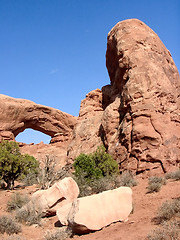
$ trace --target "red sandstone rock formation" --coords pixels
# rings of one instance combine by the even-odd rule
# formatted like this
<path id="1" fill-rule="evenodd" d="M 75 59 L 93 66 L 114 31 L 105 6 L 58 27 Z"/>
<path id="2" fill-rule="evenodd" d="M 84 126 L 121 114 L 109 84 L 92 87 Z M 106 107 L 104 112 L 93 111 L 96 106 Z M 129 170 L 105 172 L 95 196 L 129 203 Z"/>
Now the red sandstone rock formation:
<path id="1" fill-rule="evenodd" d="M 162 173 L 168 171 L 179 164 L 180 154 L 180 115 L 179 108 L 180 78 L 177 69 L 169 52 L 155 33 L 141 21 L 134 19 L 119 22 L 109 33 L 108 37 L 106 59 L 106 63 L 110 78 L 111 84 L 102 88 L 102 93 L 98 90 L 90 92 L 82 103 L 77 125 L 74 129 L 73 140 L 70 145 L 69 152 L 69 157 L 73 158 L 81 152 L 87 152 L 94 151 L 94 148 L 103 143 L 106 147 L 109 153 L 111 153 L 118 162 L 121 169 L 128 169 L 137 173 L 157 171 Z"/>
<path id="2" fill-rule="evenodd" d="M 136 19 L 131 19 L 120 22 L 109 32 L 108 37 L 106 57 L 106 63 L 110 78 L 110 85 L 104 86 L 102 90 L 97 89 L 87 94 L 86 98 L 82 101 L 78 119 L 58 110 L 35 104 L 29 101 L 10 98 L 0 94 L 0 138 L 13 139 L 20 132 L 29 127 L 52 136 L 51 145 L 60 151 L 60 156 L 65 160 L 72 160 L 81 153 L 89 153 L 95 151 L 98 146 L 104 144 L 108 152 L 113 155 L 118 162 L 121 169 L 128 169 L 138 173 L 163 173 L 171 170 L 179 165 L 180 160 L 180 104 L 179 100 L 180 92 L 180 77 L 171 55 L 159 38 L 151 29 L 142 22 Z M 35 146 L 28 146 L 32 150 Z"/>
<path id="3" fill-rule="evenodd" d="M 0 141 L 3 139 L 14 140 L 17 135 L 22 132 L 27 128 L 31 128 L 37 130 L 46 134 L 52 137 L 51 142 L 54 143 L 58 138 L 59 143 L 57 144 L 59 148 L 57 150 L 57 146 L 49 146 L 42 144 L 34 145 L 26 145 L 22 148 L 22 152 L 27 152 L 33 155 L 39 159 L 43 158 L 42 156 L 40 157 L 38 156 L 44 154 L 55 155 L 59 158 L 60 157 L 59 161 L 65 161 L 66 156 L 67 146 L 71 139 L 72 131 L 76 122 L 76 118 L 68 114 L 56 109 L 37 104 L 31 101 L 22 99 L 17 99 L 6 96 L 0 94 Z"/>
<path id="4" fill-rule="evenodd" d="M 81 103 L 79 115 L 76 126 L 75 127 L 73 131 L 72 140 L 69 146 L 68 147 L 68 159 L 74 160 L 74 158 L 78 156 L 81 153 L 90 153 L 96 150 L 98 146 L 103 144 L 101 140 L 101 138 L 99 134 L 99 130 L 101 125 L 101 121 L 103 113 L 102 102 L 102 94 L 101 90 L 97 89 L 96 89 L 87 94 L 86 97 Z"/>
<path id="5" fill-rule="evenodd" d="M 22 99 L 17 99 L 13 98 L 0 94 L 0 137 L 10 140 L 14 140 L 17 135 L 22 132 L 27 128 L 31 128 L 38 131 L 42 132 L 52 137 L 55 137 L 60 134 L 66 136 L 66 135 L 70 136 L 74 127 L 76 123 L 76 118 L 68 114 L 56 109 L 37 104 L 31 101 Z"/>
<path id="6" fill-rule="evenodd" d="M 112 84 L 107 88 L 111 88 L 111 92 L 106 89 L 105 96 L 106 100 L 109 92 L 113 94 L 108 96 L 112 101 L 105 110 L 115 103 L 115 101 L 119 102 L 119 106 L 117 110 L 119 112 L 118 125 L 113 141 L 109 140 L 107 143 L 109 147 L 109 152 L 113 153 L 122 168 L 130 169 L 139 172 L 148 171 L 157 168 L 163 172 L 167 172 L 170 166 L 177 166 L 179 162 L 180 156 L 179 142 L 180 138 L 180 113 L 179 109 L 180 79 L 179 74 L 170 53 L 166 48 L 157 35 L 147 26 L 142 22 L 135 19 L 120 22 L 109 32 L 108 37 L 106 59 L 106 63 L 110 78 Z M 111 129 L 110 122 L 105 119 L 101 122 L 107 139 L 109 135 L 107 128 Z"/>

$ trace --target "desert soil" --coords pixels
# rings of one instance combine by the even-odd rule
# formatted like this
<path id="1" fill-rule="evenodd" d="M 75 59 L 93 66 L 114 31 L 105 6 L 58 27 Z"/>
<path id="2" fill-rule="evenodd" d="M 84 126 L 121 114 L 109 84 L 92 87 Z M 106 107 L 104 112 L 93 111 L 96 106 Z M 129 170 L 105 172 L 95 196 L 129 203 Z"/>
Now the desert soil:
<path id="1" fill-rule="evenodd" d="M 160 192 L 147 194 L 147 190 L 148 180 L 138 178 L 138 185 L 132 188 L 133 192 L 133 201 L 134 209 L 133 213 L 129 216 L 129 220 L 124 223 L 120 222 L 114 223 L 110 225 L 99 231 L 92 233 L 80 236 L 75 235 L 72 239 L 75 240 L 145 240 L 148 233 L 158 227 L 151 220 L 156 216 L 157 210 L 162 204 L 164 201 L 173 199 L 174 198 L 180 197 L 180 181 L 168 180 L 167 184 L 162 186 Z M 44 240 L 44 237 L 47 231 L 57 230 L 58 226 L 58 220 L 57 215 L 53 217 L 45 218 L 42 221 L 42 226 L 40 227 L 37 225 L 30 226 L 26 226 L 22 225 L 22 232 L 18 235 L 28 240 L 35 239 L 40 240 Z M 5 190 L 0 190 L 0 216 L 9 214 L 6 210 L 6 205 L 12 194 L 19 192 L 23 194 L 31 194 L 38 189 L 34 186 L 23 188 L 17 188 L 11 191 Z M 0 239 L 6 239 L 6 235 L 0 235 Z"/>

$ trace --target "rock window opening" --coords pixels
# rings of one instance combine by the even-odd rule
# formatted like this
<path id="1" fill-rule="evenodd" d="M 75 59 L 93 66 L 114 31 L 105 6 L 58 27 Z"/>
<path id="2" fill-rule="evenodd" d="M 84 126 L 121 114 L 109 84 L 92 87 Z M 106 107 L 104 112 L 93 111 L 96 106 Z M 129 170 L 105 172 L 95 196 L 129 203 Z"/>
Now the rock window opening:
<path id="1" fill-rule="evenodd" d="M 37 144 L 41 142 L 42 140 L 45 144 L 49 144 L 51 139 L 51 137 L 41 132 L 31 129 L 25 129 L 25 130 L 17 135 L 15 140 L 19 142 L 22 142 L 28 144 L 32 143 Z"/>

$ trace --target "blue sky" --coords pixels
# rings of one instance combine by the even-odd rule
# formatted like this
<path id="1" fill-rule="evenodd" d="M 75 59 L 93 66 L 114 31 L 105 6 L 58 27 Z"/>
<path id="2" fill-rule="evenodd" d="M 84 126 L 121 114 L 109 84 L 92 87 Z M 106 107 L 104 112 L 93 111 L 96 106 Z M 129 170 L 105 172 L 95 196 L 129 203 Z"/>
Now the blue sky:
<path id="1" fill-rule="evenodd" d="M 145 0 L 130 0 L 126 1 L 122 0 L 0 0 L 0 69 L 1 93 L 17 98 L 23 98 L 31 100 L 37 103 L 56 108 L 73 115 L 78 115 L 81 100 L 84 99 L 86 94 L 93 89 L 100 88 L 104 85 L 109 84 L 109 79 L 105 64 L 105 58 L 107 39 L 107 34 L 116 23 L 123 20 L 131 18 L 137 18 L 143 21 L 157 33 L 165 45 L 170 51 L 178 69 L 180 69 L 180 0 L 153 0 L 149 1 Z M 37 143 L 41 141 L 48 142 L 50 138 L 46 135 L 27 130 L 17 136 L 16 140 L 28 143 L 33 142 Z"/>

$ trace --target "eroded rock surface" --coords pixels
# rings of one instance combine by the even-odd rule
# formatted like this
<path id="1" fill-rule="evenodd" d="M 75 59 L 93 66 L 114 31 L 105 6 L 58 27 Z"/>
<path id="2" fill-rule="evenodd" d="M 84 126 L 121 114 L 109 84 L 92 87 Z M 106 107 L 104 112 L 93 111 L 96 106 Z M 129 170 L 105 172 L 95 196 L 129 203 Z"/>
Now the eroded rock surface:
<path id="1" fill-rule="evenodd" d="M 57 210 L 57 215 L 59 220 L 62 225 L 70 225 L 72 229 L 75 233 L 87 233 L 91 231 L 99 230 L 104 227 L 114 222 L 121 221 L 126 221 L 129 215 L 132 210 L 132 190 L 127 187 L 121 187 L 116 189 L 107 191 L 97 194 L 81 198 L 75 199 L 72 203 L 65 205 Z"/>
<path id="2" fill-rule="evenodd" d="M 66 135 L 70 136 L 74 127 L 76 123 L 76 118 L 68 114 L 56 109 L 37 104 L 31 101 L 22 99 L 17 99 L 0 94 L 0 137 L 10 140 L 14 140 L 17 135 L 22 132 L 27 128 L 31 128 L 46 134 L 52 137 L 56 137 L 59 135 Z"/>
<path id="3" fill-rule="evenodd" d="M 105 87 L 105 102 L 108 96 L 110 103 L 106 108 L 103 116 L 109 114 L 113 116 L 114 112 L 109 110 L 112 105 L 116 105 L 116 116 L 119 111 L 118 124 L 114 135 L 112 134 L 113 139 L 109 136 L 113 130 L 111 121 L 106 121 L 107 117 L 103 117 L 102 124 L 107 140 L 108 149 L 118 160 L 121 167 L 139 172 L 148 171 L 157 168 L 163 172 L 168 171 L 169 167 L 178 165 L 180 157 L 180 113 L 179 109 L 180 79 L 179 74 L 170 53 L 155 33 L 141 21 L 134 19 L 119 22 L 109 33 L 108 37 L 106 57 L 106 63 L 111 82 L 110 86 Z M 119 107 L 114 103 L 119 102 Z M 110 89 L 108 92 L 106 88 Z"/>
<path id="4" fill-rule="evenodd" d="M 75 127 L 73 131 L 72 140 L 69 146 L 68 147 L 68 159 L 74 160 L 74 158 L 78 156 L 81 153 L 90 153 L 96 150 L 98 146 L 102 144 L 101 138 L 99 132 L 100 127 L 101 125 L 101 121 L 103 113 L 102 100 L 102 91 L 98 89 L 96 89 L 87 94 L 85 99 L 81 101 L 81 103 L 79 115 L 76 126 Z"/>

